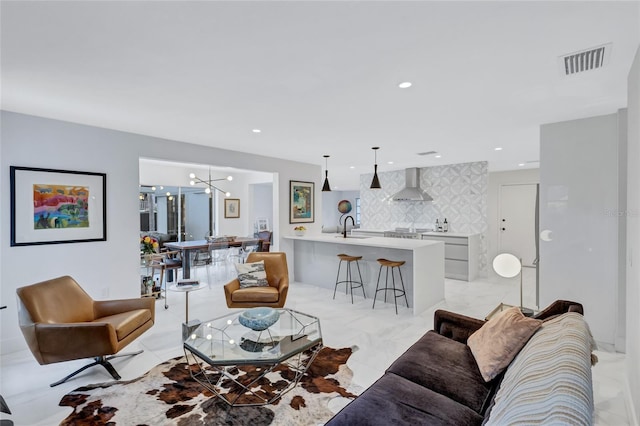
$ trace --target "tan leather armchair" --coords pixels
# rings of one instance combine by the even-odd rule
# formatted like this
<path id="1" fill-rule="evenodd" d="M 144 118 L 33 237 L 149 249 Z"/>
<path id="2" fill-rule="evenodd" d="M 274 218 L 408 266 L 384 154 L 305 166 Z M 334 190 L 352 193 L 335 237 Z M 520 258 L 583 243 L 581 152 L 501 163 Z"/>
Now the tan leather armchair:
<path id="1" fill-rule="evenodd" d="M 95 301 L 86 293 L 74 279 L 69 276 L 64 276 L 17 289 L 19 325 L 31 351 L 38 362 L 42 365 L 84 358 L 95 358 L 94 362 L 83 367 L 50 386 L 59 385 L 84 370 L 95 365 L 101 365 L 117 380 L 121 378 L 108 360 L 115 357 L 136 355 L 142 352 L 114 355 L 154 325 L 155 313 L 155 298 L 142 298 L 104 301 Z"/>
<path id="2" fill-rule="evenodd" d="M 238 279 L 235 279 L 224 286 L 226 301 L 228 308 L 247 308 L 265 306 L 277 308 L 282 308 L 286 300 L 289 284 L 288 271 L 285 252 L 251 252 L 247 258 L 247 263 L 257 262 L 263 260 L 265 263 L 265 271 L 267 275 L 268 286 L 245 288 L 241 288 Z"/>

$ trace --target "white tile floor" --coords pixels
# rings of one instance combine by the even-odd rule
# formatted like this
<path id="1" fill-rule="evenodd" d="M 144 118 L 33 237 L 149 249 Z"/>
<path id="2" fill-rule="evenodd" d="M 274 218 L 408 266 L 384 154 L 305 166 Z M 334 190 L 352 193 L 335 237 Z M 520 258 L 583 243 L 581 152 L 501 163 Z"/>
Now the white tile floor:
<path id="1" fill-rule="evenodd" d="M 332 301 L 332 291 L 298 283 L 291 283 L 286 307 L 319 316 L 325 345 L 333 347 L 358 347 L 348 363 L 354 373 L 353 382 L 354 390 L 362 390 L 379 378 L 390 364 L 433 325 L 433 314 L 436 309 L 446 309 L 479 318 L 483 317 L 500 302 L 519 304 L 518 282 L 481 279 L 470 283 L 454 280 L 446 280 L 446 301 L 415 317 L 407 308 L 401 308 L 397 316 L 392 304 L 376 303 L 375 311 L 371 309 L 371 293 L 365 301 L 358 296 L 353 306 L 342 291 Z M 58 424 L 70 412 L 69 408 L 59 407 L 58 402 L 64 394 L 80 386 L 109 380 L 110 376 L 100 367 L 91 368 L 68 382 L 52 389 L 48 385 L 85 364 L 84 360 L 41 366 L 37 364 L 29 351 L 25 350 L 0 357 L 0 391 L 14 414 L 0 417 L 13 420 L 16 425 L 47 426 Z M 141 355 L 115 360 L 114 365 L 124 380 L 135 378 L 162 361 L 183 354 L 180 341 L 181 326 L 185 313 L 184 294 L 169 292 L 169 309 L 164 310 L 162 301 L 157 301 L 156 325 L 125 350 L 145 349 Z M 610 352 L 596 351 L 600 361 L 593 369 L 596 425 L 618 426 L 630 424 L 625 404 L 624 386 L 624 355 Z M 208 319 L 223 315 L 229 311 L 224 301 L 222 286 L 227 280 L 222 276 L 231 272 L 220 269 L 211 287 L 190 294 L 190 318 Z M 532 269 L 525 269 L 525 305 L 532 306 L 534 300 Z"/>

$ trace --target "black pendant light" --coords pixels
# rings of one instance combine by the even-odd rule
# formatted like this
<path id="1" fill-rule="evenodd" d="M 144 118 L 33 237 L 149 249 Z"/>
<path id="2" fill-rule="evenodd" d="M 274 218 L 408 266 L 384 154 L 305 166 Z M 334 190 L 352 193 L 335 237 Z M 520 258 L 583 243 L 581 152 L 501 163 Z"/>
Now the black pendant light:
<path id="1" fill-rule="evenodd" d="M 324 183 L 322 188 L 322 192 L 330 192 L 331 190 L 330 185 L 328 179 L 328 175 L 327 160 L 329 157 L 329 155 L 323 155 L 323 156 L 325 159 L 325 178 Z"/>
<path id="2" fill-rule="evenodd" d="M 371 189 L 380 189 L 381 187 L 379 179 L 377 173 L 377 151 L 380 147 L 371 147 L 374 151 L 374 156 L 375 160 L 374 167 L 374 174 L 370 188 Z"/>

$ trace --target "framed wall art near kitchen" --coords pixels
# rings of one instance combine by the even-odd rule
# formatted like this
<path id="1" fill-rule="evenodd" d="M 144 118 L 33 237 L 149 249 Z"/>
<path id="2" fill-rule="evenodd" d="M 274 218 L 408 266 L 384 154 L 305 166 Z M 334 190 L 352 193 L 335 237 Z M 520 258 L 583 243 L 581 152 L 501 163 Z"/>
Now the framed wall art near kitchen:
<path id="1" fill-rule="evenodd" d="M 101 241 L 106 241 L 106 174 L 100 173 L 12 166 L 10 166 L 10 172 L 11 228 L 10 232 L 11 246 L 20 246 Z"/>
<path id="2" fill-rule="evenodd" d="M 314 222 L 314 183 L 290 180 L 290 200 L 289 223 L 309 223 Z"/>
<path id="3" fill-rule="evenodd" d="M 224 200 L 224 218 L 240 218 L 240 199 L 226 198 Z"/>

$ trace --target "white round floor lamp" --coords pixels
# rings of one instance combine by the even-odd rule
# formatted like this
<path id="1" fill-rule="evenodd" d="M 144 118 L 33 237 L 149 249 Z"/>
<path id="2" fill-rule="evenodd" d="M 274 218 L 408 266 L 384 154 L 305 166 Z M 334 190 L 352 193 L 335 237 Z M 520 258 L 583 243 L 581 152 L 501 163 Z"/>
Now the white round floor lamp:
<path id="1" fill-rule="evenodd" d="M 522 264 L 522 260 L 510 253 L 503 253 L 496 256 L 493 261 L 493 270 L 500 276 L 506 278 L 513 278 L 520 274 L 520 308 L 525 316 L 533 316 L 533 310 L 523 307 L 523 287 Z"/>

